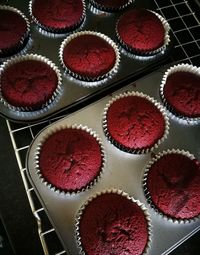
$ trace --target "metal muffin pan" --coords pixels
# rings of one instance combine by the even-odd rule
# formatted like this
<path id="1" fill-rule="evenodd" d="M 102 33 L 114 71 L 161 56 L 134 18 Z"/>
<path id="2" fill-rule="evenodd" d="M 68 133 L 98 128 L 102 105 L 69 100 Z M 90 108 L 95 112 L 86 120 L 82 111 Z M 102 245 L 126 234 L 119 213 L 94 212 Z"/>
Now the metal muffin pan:
<path id="1" fill-rule="evenodd" d="M 121 87 L 129 81 L 137 77 L 140 77 L 167 60 L 170 54 L 172 46 L 172 36 L 170 32 L 170 36 L 171 40 L 165 51 L 158 54 L 153 57 L 139 58 L 133 56 L 132 54 L 128 55 L 124 49 L 120 47 L 121 59 L 118 71 L 114 76 L 95 86 L 92 86 L 91 83 L 83 83 L 73 78 L 69 75 L 65 75 L 62 67 L 59 61 L 59 49 L 62 42 L 69 34 L 58 34 L 60 35 L 45 33 L 40 29 L 32 21 L 30 25 L 30 31 L 31 35 L 28 43 L 24 50 L 20 53 L 24 54 L 27 53 L 39 54 L 48 58 L 57 65 L 61 72 L 63 77 L 61 96 L 49 107 L 44 110 L 36 112 L 21 112 L 8 109 L 3 103 L 0 103 L 0 114 L 5 117 L 13 121 L 26 123 L 31 122 L 36 122 L 42 119 L 49 117 L 65 110 L 68 110 L 75 106 L 79 106 L 80 103 L 85 103 L 95 97 L 100 96 L 109 89 L 116 89 Z M 86 1 L 86 18 L 82 25 L 77 31 L 89 30 L 102 33 L 106 35 L 119 45 L 116 35 L 115 30 L 116 23 L 120 15 L 129 9 L 140 6 L 148 9 L 152 9 L 152 3 L 149 1 L 142 1 L 137 0 L 126 9 L 117 13 L 109 13 L 98 11 L 90 6 L 87 0 Z M 6 4 L 15 7 L 22 11 L 27 17 L 31 21 L 31 18 L 28 11 L 28 1 L 12 0 L 7 1 L 1 1 L 0 5 Z M 6 60 L 7 59 L 0 59 L 0 63 Z"/>
<path id="2" fill-rule="evenodd" d="M 112 94 L 108 95 L 96 102 L 91 104 L 80 110 L 52 124 L 41 131 L 31 145 L 27 155 L 27 166 L 29 178 L 42 204 L 66 250 L 71 255 L 78 255 L 78 252 L 75 241 L 75 216 L 80 206 L 91 196 L 96 193 L 105 189 L 113 188 L 122 189 L 130 195 L 144 203 L 148 209 L 152 220 L 153 233 L 151 247 L 148 255 L 163 254 L 167 254 L 175 248 L 182 242 L 188 238 L 193 234 L 200 229 L 200 218 L 194 222 L 182 224 L 174 223 L 163 218 L 154 211 L 147 203 L 143 193 L 142 184 L 142 177 L 145 166 L 151 158 L 151 154 L 141 155 L 134 155 L 121 151 L 108 142 L 103 131 L 102 124 L 102 115 L 105 107 L 112 97 L 126 91 L 137 91 L 145 93 L 161 102 L 159 94 L 159 87 L 163 75 L 168 66 L 120 89 Z M 87 126 L 97 132 L 102 140 L 105 150 L 106 161 L 104 173 L 97 184 L 91 189 L 75 195 L 66 195 L 57 193 L 49 189 L 45 184 L 41 182 L 36 172 L 34 164 L 35 150 L 42 136 L 47 133 L 49 128 L 58 126 L 64 124 L 76 124 Z M 156 153 L 173 148 L 186 150 L 193 154 L 196 158 L 200 159 L 200 125 L 194 125 L 182 124 L 174 119 L 170 118 L 170 125 L 168 138 L 153 152 Z"/>

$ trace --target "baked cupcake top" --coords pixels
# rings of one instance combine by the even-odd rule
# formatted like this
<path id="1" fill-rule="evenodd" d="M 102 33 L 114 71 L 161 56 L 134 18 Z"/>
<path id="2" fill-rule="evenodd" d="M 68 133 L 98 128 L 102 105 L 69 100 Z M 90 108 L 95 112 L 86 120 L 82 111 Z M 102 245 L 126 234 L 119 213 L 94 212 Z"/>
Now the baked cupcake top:
<path id="1" fill-rule="evenodd" d="M 130 0 L 109 0 L 111 1 L 103 0 L 90 0 L 91 4 L 93 4 L 96 8 L 106 11 L 117 11 L 122 9 L 126 7 L 134 1 Z"/>
<path id="2" fill-rule="evenodd" d="M 90 184 L 99 176 L 103 166 L 104 162 L 102 154 L 102 149 L 99 142 L 93 135 L 86 131 L 78 128 L 66 127 L 55 132 L 46 138 L 42 144 L 39 154 L 38 168 L 42 178 L 58 190 L 66 192 L 76 192 L 86 188 Z"/>
<path id="3" fill-rule="evenodd" d="M 130 199 L 117 193 L 103 193 L 90 201 L 84 208 L 80 217 L 79 228 L 79 232 L 82 249 L 87 255 L 95 255 L 99 254 L 103 255 L 114 254 L 124 254 L 139 255 L 144 254 L 145 249 L 146 249 L 149 237 L 148 228 L 148 224 L 145 213 L 138 204 Z"/>
<path id="4" fill-rule="evenodd" d="M 200 73 L 195 73 L 188 70 L 181 70 L 181 69 L 169 74 L 166 79 L 165 84 L 163 84 L 163 90 L 162 94 L 166 103 L 173 112 L 178 115 L 191 118 L 195 118 L 200 117 Z"/>
<path id="5" fill-rule="evenodd" d="M 67 68 L 67 71 L 74 76 L 79 79 L 88 80 L 96 80 L 104 78 L 104 76 L 109 75 L 118 63 L 119 61 L 118 51 L 117 50 L 114 43 L 106 36 L 102 34 L 89 31 L 85 31 L 74 34 L 63 42 L 61 48 L 61 55 L 60 57 L 63 64 L 64 68 Z"/>
<path id="6" fill-rule="evenodd" d="M 74 29 L 80 25 L 85 15 L 84 12 L 84 2 L 81 0 L 64 0 L 66 1 L 58 0 L 32 0 L 31 3 L 30 7 L 30 11 L 33 17 L 35 22 L 44 29 L 51 32 L 67 32 Z"/>
<path id="7" fill-rule="evenodd" d="M 27 22 L 20 12 L 16 9 L 11 7 L 1 6 L 0 7 L 0 57 L 5 55 L 11 50 L 18 50 L 14 48 L 17 48 L 21 44 L 24 39 L 25 35 L 28 31 L 28 26 Z"/>
<path id="8" fill-rule="evenodd" d="M 56 72 L 56 68 L 52 68 L 53 64 L 45 58 L 35 55 L 28 55 L 24 57 L 18 57 L 14 59 L 9 60 L 5 65 L 1 73 L 0 82 L 0 88 L 2 97 L 12 108 L 12 106 L 18 110 L 36 110 L 42 108 L 53 96 L 60 81 L 59 73 Z"/>
<path id="9" fill-rule="evenodd" d="M 154 13 L 148 10 L 144 9 L 135 9 L 128 11 L 121 16 L 118 21 L 116 29 L 118 37 L 120 41 L 127 49 L 136 53 L 147 54 L 153 53 L 164 45 L 165 41 L 165 34 L 166 32 L 163 24 L 159 17 Z"/>
<path id="10" fill-rule="evenodd" d="M 120 149 L 133 153 L 142 152 L 142 150 L 148 151 L 151 148 L 163 137 L 166 132 L 167 121 L 162 112 L 153 101 L 149 100 L 148 96 L 146 96 L 141 93 L 125 93 L 115 98 L 108 106 L 105 113 L 104 118 L 104 130 L 109 140 Z"/>
<path id="11" fill-rule="evenodd" d="M 148 194 L 153 205 L 163 214 L 176 219 L 189 219 L 200 215 L 200 162 L 194 158 L 194 156 L 188 153 L 180 151 L 168 151 L 154 159 L 147 168 L 147 173 L 146 186 Z"/>

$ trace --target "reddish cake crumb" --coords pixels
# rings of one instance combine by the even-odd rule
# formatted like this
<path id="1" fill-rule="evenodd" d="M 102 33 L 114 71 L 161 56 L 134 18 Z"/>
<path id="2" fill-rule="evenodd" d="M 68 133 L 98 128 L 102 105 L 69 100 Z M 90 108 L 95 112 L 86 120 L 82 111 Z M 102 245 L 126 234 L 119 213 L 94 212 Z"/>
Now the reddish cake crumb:
<path id="1" fill-rule="evenodd" d="M 19 14 L 13 11 L 9 10 L 0 9 L 0 54 L 1 56 L 1 51 L 6 50 L 10 50 L 13 48 L 18 47 L 25 34 L 27 31 L 27 24 L 23 17 Z"/>
<path id="2" fill-rule="evenodd" d="M 164 43 L 165 34 L 165 30 L 163 25 L 159 18 L 152 12 L 144 9 L 135 9 L 127 12 L 122 15 L 119 20 L 117 26 L 117 31 L 120 38 L 125 45 L 131 50 L 138 52 L 148 53 L 160 48 Z"/>
<path id="3" fill-rule="evenodd" d="M 49 137 L 47 139 L 42 146 L 39 158 L 39 165 L 40 171 L 45 180 L 50 183 L 57 188 L 66 191 L 76 191 L 81 189 L 85 187 L 98 176 L 101 170 L 102 166 L 102 162 L 101 149 L 99 144 L 95 138 L 87 132 L 83 130 L 70 128 L 67 128 L 62 130 L 58 131 Z"/>
<path id="4" fill-rule="evenodd" d="M 1 90 L 3 98 L 12 106 L 25 108 L 27 107 L 33 109 L 38 109 L 49 100 L 52 96 L 54 92 L 57 87 L 58 82 L 58 78 L 56 72 L 47 64 L 43 62 L 36 60 L 24 60 L 13 64 L 7 67 L 2 74 L 1 79 Z"/>
<path id="5" fill-rule="evenodd" d="M 81 23 L 83 18 L 83 4 L 82 0 L 64 0 L 66 1 L 58 0 L 33 0 L 32 7 L 32 12 L 33 16 L 37 19 L 40 24 L 47 28 L 51 28 L 52 30 L 56 29 L 67 30 L 65 31 L 72 29 Z"/>
<path id="6" fill-rule="evenodd" d="M 149 192 L 153 203 L 159 210 L 168 216 L 179 219 L 188 219 L 200 215 L 200 162 L 196 160 L 192 160 L 182 154 L 178 154 L 172 153 L 163 156 L 156 162 L 152 165 L 148 173 L 147 182 L 147 187 Z"/>
<path id="7" fill-rule="evenodd" d="M 146 218 L 141 208 L 135 203 L 120 195 L 113 193 L 107 193 L 99 196 L 91 201 L 84 209 L 80 222 L 80 233 L 82 246 L 87 255 L 106 255 L 110 254 L 131 255 L 142 255 L 145 249 L 148 241 L 148 226 Z"/>
<path id="8" fill-rule="evenodd" d="M 107 120 L 107 128 L 108 132 L 112 138 L 120 145 L 124 146 L 128 149 L 138 149 L 149 148 L 156 144 L 159 139 L 163 136 L 165 129 L 165 122 L 164 118 L 162 114 L 154 104 L 148 100 L 142 97 L 136 96 L 127 96 L 117 100 L 112 103 L 108 109 L 106 118 Z"/>
<path id="9" fill-rule="evenodd" d="M 174 110 L 174 111 L 183 116 L 188 117 L 200 117 L 200 76 L 193 73 L 183 71 L 179 71 L 169 75 L 164 86 L 164 91 L 163 89 L 164 96 L 167 101 L 167 102 Z"/>
<path id="10" fill-rule="evenodd" d="M 113 48 L 110 44 L 100 37 L 96 35 L 88 34 L 77 36 L 77 37 L 73 39 L 65 46 L 63 54 L 63 58 L 65 66 L 71 71 L 83 77 L 87 77 L 93 79 L 100 77 L 108 72 L 112 69 L 115 64 L 116 60 L 116 54 Z"/>
<path id="11" fill-rule="evenodd" d="M 107 9 L 107 8 L 110 9 L 116 9 L 116 10 L 121 8 L 130 2 L 128 1 L 130 0 L 108 0 L 110 1 L 104 0 L 93 0 L 92 2 L 96 3 L 96 4 L 102 8 Z"/>

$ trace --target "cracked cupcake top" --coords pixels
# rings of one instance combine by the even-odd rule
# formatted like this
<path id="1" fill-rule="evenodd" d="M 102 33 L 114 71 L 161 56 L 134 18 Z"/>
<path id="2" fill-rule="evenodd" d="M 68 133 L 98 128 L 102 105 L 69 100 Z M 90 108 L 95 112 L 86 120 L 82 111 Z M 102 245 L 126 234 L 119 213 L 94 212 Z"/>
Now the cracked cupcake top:
<path id="1" fill-rule="evenodd" d="M 145 214 L 141 208 L 134 202 L 126 197 L 116 193 L 106 193 L 98 196 L 91 201 L 84 209 L 80 219 L 79 230 L 83 249 L 87 255 L 97 255 L 99 254 L 104 255 L 113 254 L 142 255 L 148 242 L 148 226 Z"/>
<path id="2" fill-rule="evenodd" d="M 180 70 L 171 74 L 168 76 L 164 85 L 163 91 L 163 95 L 165 99 L 167 104 L 169 104 L 176 113 L 182 116 L 194 118 L 196 117 L 200 117 L 200 76 L 199 74 L 195 74 L 191 72 L 183 71 Z"/>
<path id="3" fill-rule="evenodd" d="M 38 24 L 43 27 L 43 28 L 52 32 L 54 31 L 59 32 L 66 32 L 72 29 L 77 27 L 82 21 L 84 17 L 84 10 L 83 1 L 81 0 L 64 0 L 66 1 L 58 0 L 32 0 L 32 7 L 31 11 L 33 16 Z"/>
<path id="4" fill-rule="evenodd" d="M 102 169 L 102 161 L 101 148 L 99 142 L 88 132 L 84 130 L 73 128 L 66 128 L 55 132 L 47 138 L 41 146 L 41 150 L 39 156 L 39 169 L 42 176 L 47 182 L 51 184 L 58 189 L 70 192 L 80 190 L 84 188 L 96 178 L 99 174 Z"/>
<path id="5" fill-rule="evenodd" d="M 113 102 L 108 108 L 106 115 L 107 131 L 112 140 L 121 146 L 131 150 L 139 150 L 151 147 L 156 144 L 161 137 L 163 137 L 165 130 L 165 120 L 160 110 L 150 101 L 143 97 L 135 95 L 131 95 L 122 97 Z"/>
<path id="6" fill-rule="evenodd" d="M 138 52 L 146 53 L 151 52 L 158 49 L 163 46 L 164 42 L 165 34 L 165 29 L 161 21 L 155 14 L 148 10 L 144 9 L 135 9 L 127 12 L 122 15 L 119 19 L 117 26 L 117 32 L 121 42 L 129 49 Z"/>
<path id="7" fill-rule="evenodd" d="M 106 40 L 99 36 L 94 34 L 89 34 L 85 33 L 87 34 L 82 34 L 77 36 L 70 41 L 66 44 L 63 50 L 63 60 L 64 64 L 72 73 L 77 74 L 79 78 L 83 77 L 87 77 L 89 79 L 97 79 L 102 76 L 109 72 L 114 66 L 116 62 L 117 57 L 114 49 Z"/>
<path id="8" fill-rule="evenodd" d="M 170 217 L 178 219 L 187 219 L 192 218 L 200 214 L 200 185 L 199 187 L 200 179 L 200 163 L 198 160 L 189 158 L 189 157 L 180 153 L 171 152 L 171 153 L 160 156 L 150 167 L 148 171 L 147 179 L 146 184 L 147 189 L 151 198 L 152 203 L 164 214 Z"/>
<path id="9" fill-rule="evenodd" d="M 40 109 L 42 105 L 46 103 L 52 96 L 58 84 L 58 78 L 56 72 L 46 63 L 38 60 L 32 59 L 23 60 L 16 63 L 12 63 L 3 70 L 0 81 L 2 97 L 12 106 L 25 108 L 27 107 L 33 109 L 33 110 Z"/>
<path id="10" fill-rule="evenodd" d="M 23 38 L 27 31 L 27 24 L 25 19 L 18 13 L 9 9 L 0 9 L 0 56 L 2 50 L 8 50 L 12 48 L 17 46 Z"/>

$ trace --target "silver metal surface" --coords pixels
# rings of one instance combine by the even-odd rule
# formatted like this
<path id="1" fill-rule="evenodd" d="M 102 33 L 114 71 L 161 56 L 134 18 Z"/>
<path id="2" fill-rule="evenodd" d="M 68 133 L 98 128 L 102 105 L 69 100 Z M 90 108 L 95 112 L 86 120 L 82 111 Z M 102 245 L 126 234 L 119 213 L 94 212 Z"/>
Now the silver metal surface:
<path id="1" fill-rule="evenodd" d="M 134 155 L 120 151 L 116 147 L 109 143 L 103 132 L 102 123 L 102 115 L 106 105 L 112 97 L 122 92 L 129 91 L 138 91 L 149 95 L 160 101 L 159 94 L 159 87 L 163 74 L 166 69 L 164 69 L 137 81 L 92 104 L 45 128 L 34 140 L 29 149 L 27 163 L 27 168 L 30 179 L 47 213 L 66 250 L 72 255 L 78 255 L 74 237 L 74 228 L 75 216 L 79 208 L 87 198 L 97 192 L 107 188 L 115 188 L 123 190 L 135 198 L 146 204 L 152 219 L 153 231 L 152 246 L 149 253 L 150 255 L 161 254 L 167 254 L 169 250 L 195 231 L 200 228 L 200 219 L 194 222 L 185 224 L 180 224 L 171 222 L 164 219 L 152 210 L 147 204 L 143 194 L 142 185 L 142 176 L 145 166 L 150 159 L 152 155 Z M 34 162 L 35 152 L 38 145 L 42 137 L 47 133 L 50 128 L 62 125 L 63 124 L 80 124 L 93 129 L 100 137 L 103 143 L 105 150 L 106 162 L 104 174 L 98 183 L 92 189 L 76 195 L 64 195 L 50 190 L 40 179 L 36 171 Z M 200 125 L 194 125 L 182 124 L 176 120 L 170 119 L 169 137 L 153 152 L 158 152 L 172 148 L 188 150 L 200 160 Z"/>
<path id="2" fill-rule="evenodd" d="M 14 123 L 11 121 L 6 120 L 14 151 L 25 188 L 25 189 L 30 206 L 38 225 L 38 234 L 40 238 L 43 249 L 45 255 L 57 255 L 66 254 L 61 243 L 60 242 L 54 229 L 48 219 L 48 215 L 39 201 L 34 189 L 30 183 L 27 176 L 27 170 L 25 166 L 25 157 L 30 144 L 35 135 L 44 127 L 65 116 L 64 112 L 57 117 L 52 117 L 48 120 L 41 121 L 37 124 L 23 124 Z M 152 4 L 154 3 L 156 10 L 170 23 L 175 41 L 174 49 L 171 54 L 171 61 L 182 61 L 199 66 L 200 52 L 200 38 L 199 36 L 200 24 L 195 13 L 196 10 L 197 14 L 200 10 L 198 9 L 192 10 L 187 0 L 182 1 L 172 0 L 168 1 L 158 0 L 152 0 Z M 23 1 L 6 0 L 2 0 L 1 4 L 17 5 L 16 4 L 21 2 L 20 6 L 22 11 L 26 12 L 26 6 Z M 168 250 L 163 254 L 168 254 L 176 247 L 197 231 L 199 228 L 197 227 L 182 239 Z M 186 36 L 184 36 L 189 33 L 190 36 L 186 42 L 185 40 Z M 77 85 L 77 90 L 81 91 L 85 88 L 79 88 Z M 149 0 L 143 2 L 150 4 Z M 142 1 L 135 0 L 139 3 Z M 48 43 L 47 37 L 45 42 Z M 154 255 L 158 255 L 157 251 Z M 183 8 L 185 11 L 181 12 Z M 168 233 L 169 236 L 172 233 Z M 52 248 L 52 243 L 54 244 Z M 183 35 L 179 34 L 183 33 Z"/>
<path id="3" fill-rule="evenodd" d="M 30 25 L 30 32 L 31 34 L 28 47 L 26 52 L 29 53 L 39 54 L 48 58 L 57 65 L 61 72 L 63 77 L 61 96 L 52 104 L 43 111 L 27 112 L 20 112 L 9 109 L 4 105 L 0 103 L 0 113 L 11 120 L 25 122 L 36 121 L 51 116 L 56 113 L 69 108 L 92 97 L 94 94 L 98 94 L 110 87 L 116 87 L 120 84 L 128 79 L 136 77 L 136 75 L 143 74 L 165 60 L 169 54 L 172 46 L 171 42 L 166 46 L 166 50 L 150 57 L 138 57 L 128 53 L 122 48 L 120 46 L 117 40 L 115 29 L 117 21 L 122 12 L 109 14 L 104 12 L 98 11 L 91 7 L 86 0 L 86 16 L 85 20 L 80 28 L 75 31 L 82 31 L 89 30 L 103 33 L 112 39 L 119 47 L 121 59 L 117 73 L 110 78 L 105 79 L 100 82 L 83 82 L 63 73 L 64 71 L 59 60 L 59 51 L 62 41 L 70 34 L 59 34 L 59 35 L 47 33 L 39 28 L 32 22 Z M 10 0 L 8 4 L 13 6 L 24 12 L 25 15 L 31 20 L 28 11 L 28 0 L 27 2 Z M 137 2 L 130 5 L 129 9 L 137 6 Z M 149 8 L 151 4 L 143 4 L 143 8 Z"/>

